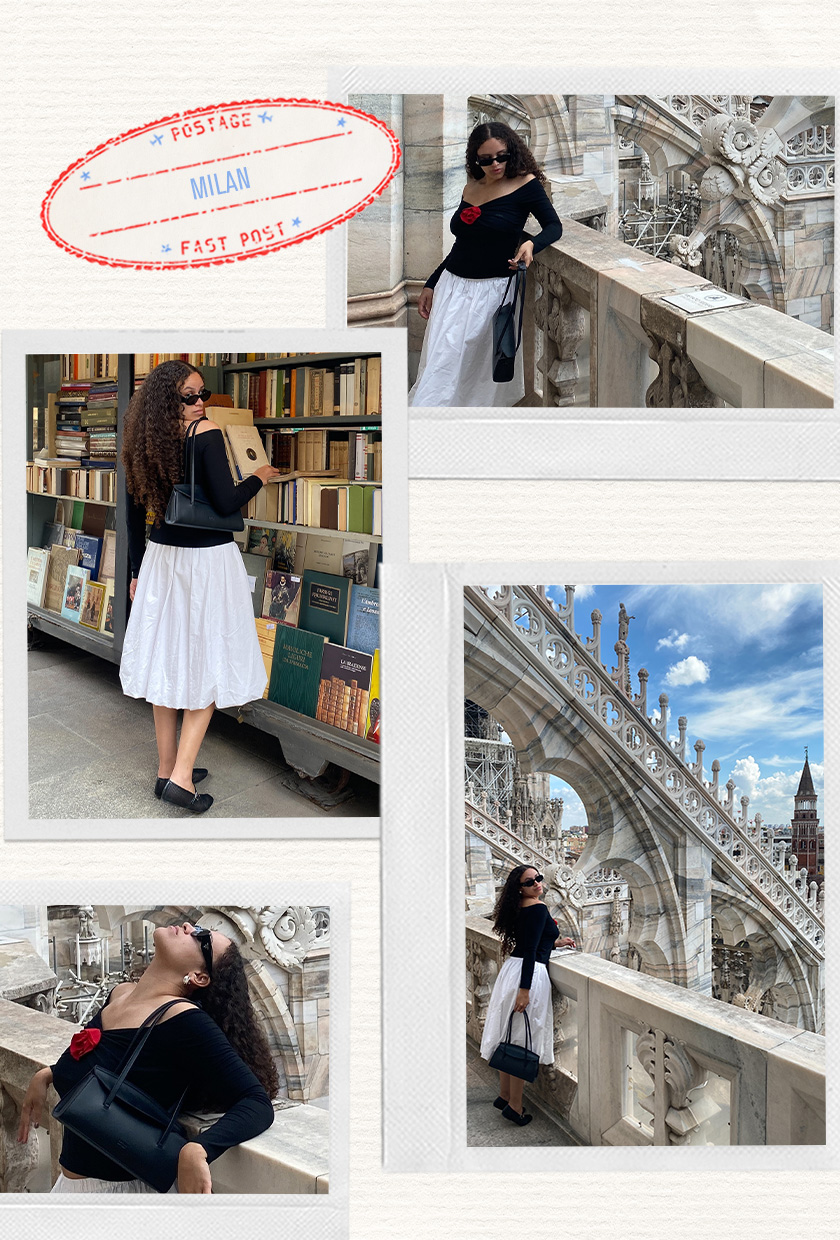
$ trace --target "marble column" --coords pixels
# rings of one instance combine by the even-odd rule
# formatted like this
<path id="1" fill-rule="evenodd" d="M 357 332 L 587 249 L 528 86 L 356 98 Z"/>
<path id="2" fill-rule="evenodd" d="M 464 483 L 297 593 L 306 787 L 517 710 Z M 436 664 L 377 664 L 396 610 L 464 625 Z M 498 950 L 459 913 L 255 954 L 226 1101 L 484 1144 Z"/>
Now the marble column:
<path id="1" fill-rule="evenodd" d="M 453 239 L 449 229 L 449 219 L 458 204 L 466 178 L 465 157 L 468 124 L 466 96 L 432 95 L 405 95 L 403 106 L 404 214 L 404 272 L 408 321 L 409 378 L 412 383 L 416 376 L 425 324 L 416 311 L 416 300 L 427 278 L 439 266 L 451 247 Z"/>
<path id="2" fill-rule="evenodd" d="M 404 170 L 402 166 L 383 193 L 349 223 L 348 266 L 348 322 L 352 324 L 405 326 L 406 308 L 403 280 L 404 257 L 403 245 Z M 403 115 L 403 95 L 370 94 L 349 96 L 352 105 L 378 118 L 392 130 L 402 145 Z"/>

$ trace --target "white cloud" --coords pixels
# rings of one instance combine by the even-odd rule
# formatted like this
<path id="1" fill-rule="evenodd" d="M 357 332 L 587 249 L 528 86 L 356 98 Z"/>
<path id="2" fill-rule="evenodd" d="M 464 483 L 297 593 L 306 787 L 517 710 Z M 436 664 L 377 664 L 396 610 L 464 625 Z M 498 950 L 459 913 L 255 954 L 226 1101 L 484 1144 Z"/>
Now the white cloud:
<path id="1" fill-rule="evenodd" d="M 686 686 L 697 683 L 704 683 L 709 679 L 710 671 L 709 666 L 702 660 L 692 655 L 671 666 L 664 678 L 665 685 L 674 686 Z"/>
<path id="2" fill-rule="evenodd" d="M 789 821 L 793 815 L 795 794 L 800 782 L 802 761 L 797 762 L 797 769 L 791 772 L 777 771 L 766 777 L 762 777 L 759 763 L 750 755 L 737 761 L 730 774 L 737 786 L 736 799 L 743 794 L 750 798 L 749 817 L 759 811 L 765 822 L 781 824 Z M 824 765 L 811 763 L 811 771 L 818 798 L 822 795 L 824 778 Z"/>
<path id="3" fill-rule="evenodd" d="M 693 735 L 702 737 L 708 745 L 761 732 L 791 741 L 801 738 L 805 744 L 822 730 L 821 702 L 822 668 L 792 672 L 788 675 L 774 675 L 765 682 L 722 689 L 700 691 L 693 702 L 689 723 Z"/>
<path id="4" fill-rule="evenodd" d="M 657 643 L 656 649 L 671 648 L 679 650 L 683 650 L 692 639 L 690 635 L 686 633 L 679 633 L 677 629 L 671 629 L 666 637 L 661 638 Z"/>
<path id="5" fill-rule="evenodd" d="M 575 588 L 575 600 L 578 601 L 585 599 L 593 594 L 595 589 L 595 585 L 585 585 L 577 584 Z"/>
<path id="6" fill-rule="evenodd" d="M 714 640 L 720 634 L 725 635 L 729 650 L 734 651 L 745 645 L 768 651 L 782 643 L 787 626 L 793 617 L 806 616 L 811 619 L 814 611 L 822 607 L 822 591 L 819 585 L 800 583 L 785 583 L 769 585 L 750 584 L 692 585 L 673 586 L 666 589 L 659 585 L 637 586 L 626 590 L 626 606 L 647 617 L 648 622 L 660 622 L 666 630 L 675 624 L 691 624 L 693 631 L 702 634 L 704 641 Z"/>

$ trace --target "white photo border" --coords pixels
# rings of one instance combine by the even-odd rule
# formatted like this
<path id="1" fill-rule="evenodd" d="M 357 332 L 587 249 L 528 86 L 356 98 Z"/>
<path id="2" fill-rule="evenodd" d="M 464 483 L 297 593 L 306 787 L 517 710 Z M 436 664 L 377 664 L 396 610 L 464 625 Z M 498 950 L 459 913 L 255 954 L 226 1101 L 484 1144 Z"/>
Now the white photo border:
<path id="1" fill-rule="evenodd" d="M 840 1168 L 840 1116 L 836 1084 L 838 1040 L 827 1043 L 828 1122 L 826 1146 L 755 1146 L 672 1148 L 556 1147 L 468 1147 L 466 1143 L 466 1048 L 463 813 L 463 587 L 525 579 L 531 582 L 766 584 L 813 583 L 823 586 L 825 719 L 825 820 L 832 822 L 840 779 L 840 564 L 829 562 L 558 562 L 389 566 L 389 627 L 403 636 L 402 656 L 387 663 L 387 694 L 404 708 L 391 714 L 382 740 L 389 772 L 383 803 L 383 1060 L 384 1166 L 388 1171 L 598 1171 L 746 1171 L 827 1170 Z M 839 1017 L 837 956 L 827 969 L 827 1028 Z M 830 830 L 826 836 L 827 870 L 840 863 L 840 851 Z M 840 902 L 830 881 L 827 885 L 828 919 Z"/>

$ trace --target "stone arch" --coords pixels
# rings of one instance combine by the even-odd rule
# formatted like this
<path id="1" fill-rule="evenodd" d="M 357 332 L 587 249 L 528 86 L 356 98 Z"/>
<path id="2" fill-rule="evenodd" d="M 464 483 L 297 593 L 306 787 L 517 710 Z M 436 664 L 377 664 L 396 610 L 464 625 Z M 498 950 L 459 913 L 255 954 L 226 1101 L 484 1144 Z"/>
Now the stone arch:
<path id="1" fill-rule="evenodd" d="M 668 980 L 683 985 L 695 983 L 687 958 L 685 922 L 676 878 L 653 821 L 639 799 L 640 775 L 618 763 L 574 701 L 568 701 L 530 668 L 520 652 L 511 648 L 494 627 L 484 626 L 478 644 L 467 643 L 465 663 L 465 694 L 493 715 L 511 738 L 523 770 L 549 772 L 573 786 L 583 803 L 589 824 L 587 844 L 575 868 L 581 875 L 597 864 L 619 869 L 630 886 L 636 926 L 645 939 L 658 943 L 663 956 L 669 959 Z"/>
<path id="2" fill-rule="evenodd" d="M 749 898 L 715 879 L 712 885 L 712 903 L 713 917 L 720 924 L 739 925 L 745 932 L 743 936 L 750 947 L 759 970 L 755 983 L 751 982 L 748 992 L 756 997 L 774 985 L 789 985 L 797 996 L 796 1013 L 792 1001 L 786 1001 L 784 1010 L 792 1015 L 782 1019 L 814 1032 L 819 1030 L 819 1003 L 809 977 L 809 962 L 802 959 L 793 941 L 783 925 L 774 919 L 762 906 L 752 903 Z"/>

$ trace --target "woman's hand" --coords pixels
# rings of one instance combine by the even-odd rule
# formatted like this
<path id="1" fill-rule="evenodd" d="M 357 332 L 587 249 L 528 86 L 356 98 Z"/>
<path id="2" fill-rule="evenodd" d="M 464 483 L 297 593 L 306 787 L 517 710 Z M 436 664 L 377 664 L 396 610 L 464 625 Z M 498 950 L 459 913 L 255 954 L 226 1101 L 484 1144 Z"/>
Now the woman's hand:
<path id="1" fill-rule="evenodd" d="M 269 465 L 264 465 L 253 472 L 259 478 L 264 485 L 280 476 L 281 471 Z"/>
<path id="2" fill-rule="evenodd" d="M 129 591 L 130 602 L 131 600 L 133 602 L 135 597 L 138 581 L 137 577 L 132 577 L 130 584 Z"/>
<path id="3" fill-rule="evenodd" d="M 188 1142 L 181 1150 L 178 1161 L 177 1181 L 179 1194 L 212 1194 L 212 1181 L 205 1148 L 196 1142 Z"/>
<path id="4" fill-rule="evenodd" d="M 515 270 L 519 262 L 523 261 L 527 269 L 531 264 L 533 260 L 533 241 L 530 240 L 523 243 L 519 248 L 513 258 L 508 260 L 510 269 Z"/>
<path id="5" fill-rule="evenodd" d="M 576 944 L 574 940 L 567 937 L 559 938 L 555 943 L 555 950 L 559 948 L 576 948 Z"/>
<path id="6" fill-rule="evenodd" d="M 420 293 L 417 306 L 420 316 L 425 320 L 429 320 L 433 300 L 434 290 L 429 287 L 424 287 Z"/>
<path id="7" fill-rule="evenodd" d="M 52 1070 L 47 1067 L 38 1071 L 31 1079 L 22 1103 L 21 1115 L 17 1138 L 18 1142 L 25 1144 L 28 1140 L 32 1123 L 37 1130 L 45 1116 L 47 1092 L 52 1082 Z"/>
<path id="8" fill-rule="evenodd" d="M 516 1001 L 514 1007 L 514 1012 L 524 1012 L 529 1004 L 530 998 L 530 993 L 529 989 L 520 988 L 518 991 Z"/>

